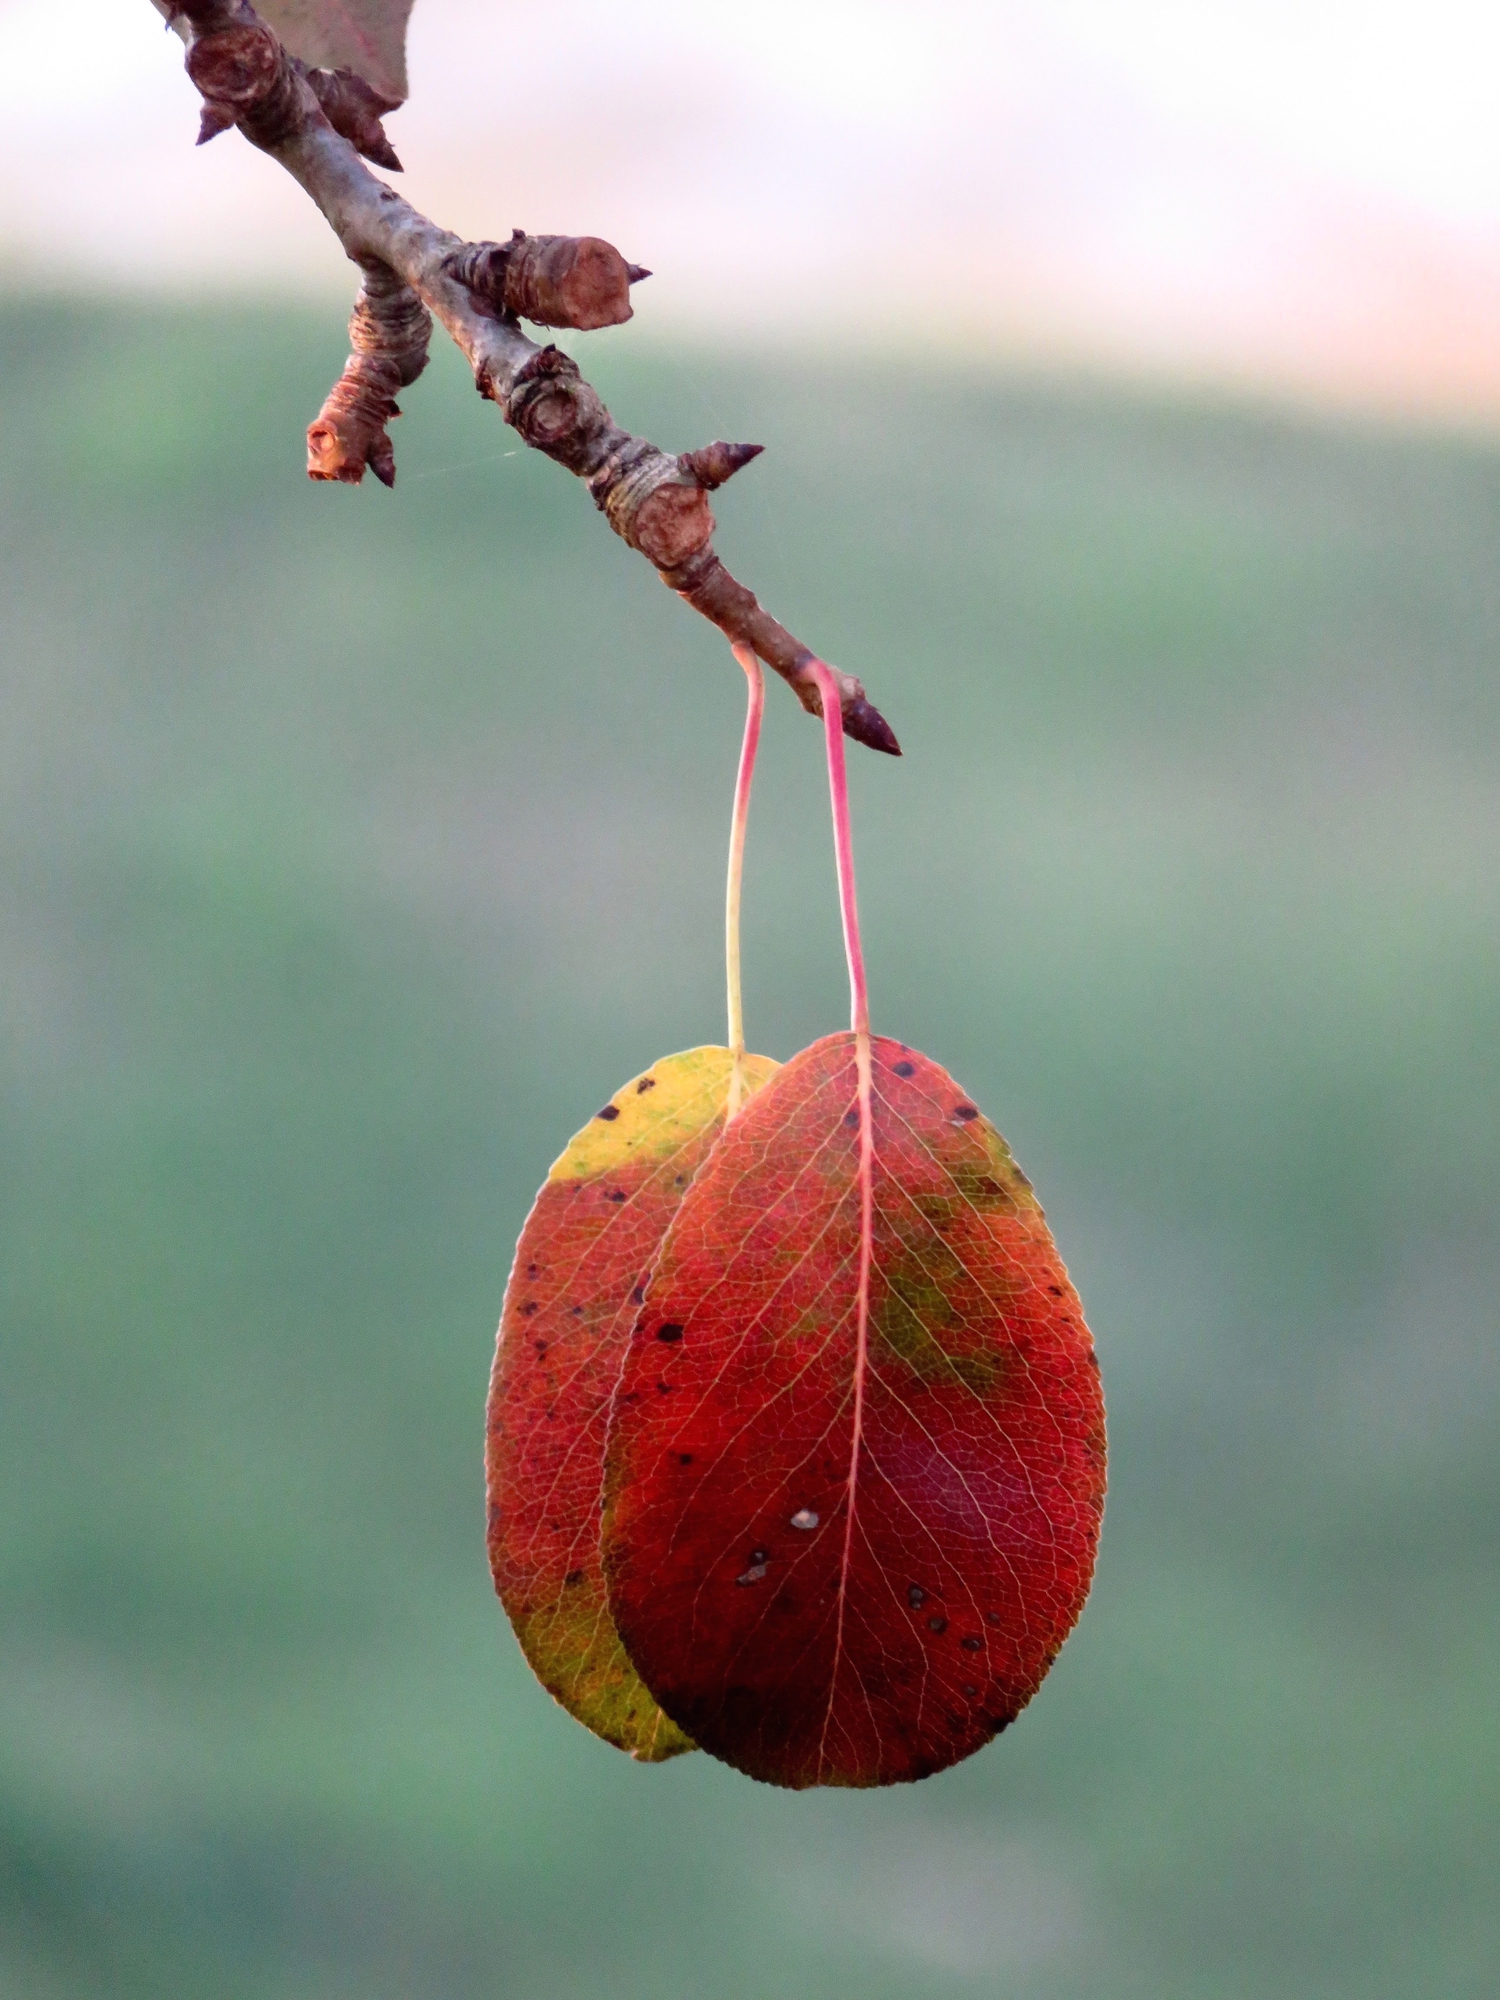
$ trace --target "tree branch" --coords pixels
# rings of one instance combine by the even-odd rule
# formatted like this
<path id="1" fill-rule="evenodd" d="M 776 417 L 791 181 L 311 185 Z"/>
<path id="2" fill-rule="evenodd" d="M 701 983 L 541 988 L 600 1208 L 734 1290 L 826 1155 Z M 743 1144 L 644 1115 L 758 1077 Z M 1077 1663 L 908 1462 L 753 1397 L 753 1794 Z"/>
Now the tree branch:
<path id="1" fill-rule="evenodd" d="M 517 312 L 553 325 L 609 325 L 629 316 L 628 284 L 643 275 L 597 239 L 515 238 L 510 245 L 471 245 L 428 220 L 367 169 L 359 151 L 390 164 L 391 155 L 377 116 L 385 101 L 350 86 L 348 72 L 311 72 L 292 58 L 246 0 L 152 0 L 187 46 L 187 71 L 204 98 L 203 138 L 234 125 L 291 173 L 318 207 L 365 278 L 350 330 L 355 352 L 308 437 L 312 476 L 358 481 L 366 463 L 388 484 L 395 466 L 384 424 L 395 414 L 394 389 L 414 379 L 425 361 L 429 312 L 464 352 L 478 387 L 526 442 L 583 479 L 612 529 L 656 567 L 664 582 L 737 644 L 747 645 L 786 680 L 810 714 L 822 713 L 816 655 L 776 621 L 726 569 L 711 546 L 715 522 L 706 495 L 755 455 L 758 447 L 717 443 L 683 455 L 669 454 L 620 428 L 572 359 L 553 346 L 539 347 L 520 330 Z M 835 671 L 846 734 L 876 749 L 899 755 L 897 740 L 854 677 Z"/>

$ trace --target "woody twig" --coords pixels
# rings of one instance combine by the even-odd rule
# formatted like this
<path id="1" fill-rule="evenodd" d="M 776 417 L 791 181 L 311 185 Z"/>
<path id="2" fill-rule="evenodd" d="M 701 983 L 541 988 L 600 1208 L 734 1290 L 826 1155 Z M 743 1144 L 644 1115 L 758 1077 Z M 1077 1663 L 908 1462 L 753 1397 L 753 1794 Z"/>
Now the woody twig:
<path id="1" fill-rule="evenodd" d="M 821 714 L 818 656 L 772 617 L 716 556 L 709 494 L 758 454 L 759 446 L 719 442 L 681 454 L 668 453 L 620 427 L 567 353 L 529 339 L 519 321 L 577 330 L 619 324 L 631 317 L 630 286 L 649 275 L 598 238 L 530 237 L 518 231 L 508 243 L 470 244 L 423 216 L 364 163 L 399 166 L 379 119 L 392 105 L 350 72 L 310 69 L 292 57 L 247 0 L 152 0 L 186 44 L 186 68 L 204 100 L 200 142 L 234 127 L 293 175 L 325 217 L 364 279 L 351 326 L 351 357 L 309 433 L 308 468 L 313 477 L 358 483 L 367 467 L 389 486 L 396 466 L 386 426 L 397 413 L 396 393 L 421 374 L 433 319 L 466 355 L 478 387 L 526 442 L 581 478 L 615 533 L 652 563 L 666 584 L 737 644 L 747 646 L 787 681 L 809 713 Z M 855 677 L 835 671 L 845 733 L 872 748 L 899 755 L 896 738 Z"/>

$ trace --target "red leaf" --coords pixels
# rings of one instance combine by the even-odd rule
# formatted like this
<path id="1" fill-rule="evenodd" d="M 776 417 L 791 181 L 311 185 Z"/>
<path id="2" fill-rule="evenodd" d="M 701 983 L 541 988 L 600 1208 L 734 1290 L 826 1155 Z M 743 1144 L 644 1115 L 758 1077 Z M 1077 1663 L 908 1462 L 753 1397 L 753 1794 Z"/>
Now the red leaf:
<path id="1" fill-rule="evenodd" d="M 862 1187 L 856 1037 L 825 1038 L 787 1064 L 730 1128 L 682 1202 L 632 1336 L 609 1439 L 604 1554 L 611 1610 L 632 1660 L 665 1711 L 702 1746 L 749 1774 L 781 1785 L 873 1785 L 923 1777 L 969 1755 L 1012 1719 L 1035 1691 L 1087 1597 L 1102 1512 L 1105 1463 L 1103 1403 L 1091 1338 L 1033 1192 L 999 1136 L 939 1066 L 889 1039 L 872 1042 L 868 1308 L 860 1312 Z"/>
<path id="2" fill-rule="evenodd" d="M 702 1048 L 666 1058 L 620 1091 L 573 1140 L 553 1168 L 523 1229 L 505 1299 L 488 1412 L 489 1547 L 495 1582 L 529 1663 L 557 1700 L 598 1735 L 650 1762 L 694 1747 L 657 1707 L 631 1667 L 609 1618 L 597 1550 L 607 1413 L 644 1287 L 669 1221 L 723 1126 L 733 1067 L 728 1049 Z M 743 1090 L 755 1092 L 776 1068 L 767 1058 L 748 1056 L 744 1061 Z"/>

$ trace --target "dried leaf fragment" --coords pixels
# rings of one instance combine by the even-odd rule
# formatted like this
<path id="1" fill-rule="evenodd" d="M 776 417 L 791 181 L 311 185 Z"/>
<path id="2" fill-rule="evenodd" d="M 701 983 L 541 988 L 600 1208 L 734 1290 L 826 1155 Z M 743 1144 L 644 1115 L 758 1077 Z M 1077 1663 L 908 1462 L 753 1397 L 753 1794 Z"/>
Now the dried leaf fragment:
<path id="1" fill-rule="evenodd" d="M 380 122 L 383 114 L 397 107 L 350 69 L 331 70 L 312 67 L 305 71 L 306 79 L 331 125 L 365 157 L 391 171 L 402 172 L 402 165 Z"/>
<path id="2" fill-rule="evenodd" d="M 276 32 L 291 54 L 310 66 L 354 71 L 387 100 L 385 109 L 393 109 L 407 99 L 406 34 L 413 0 L 257 0 L 257 11 Z"/>

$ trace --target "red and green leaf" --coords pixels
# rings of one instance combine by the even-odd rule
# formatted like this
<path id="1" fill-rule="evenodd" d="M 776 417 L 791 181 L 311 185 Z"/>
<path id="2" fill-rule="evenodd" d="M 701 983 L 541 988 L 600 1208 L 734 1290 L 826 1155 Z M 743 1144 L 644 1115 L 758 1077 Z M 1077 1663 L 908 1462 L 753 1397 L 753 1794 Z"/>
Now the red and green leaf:
<path id="1" fill-rule="evenodd" d="M 648 1762 L 694 1747 L 643 1688 L 618 1640 L 606 1604 L 598 1548 L 606 1423 L 630 1331 L 668 1224 L 723 1127 L 734 1062 L 726 1049 L 701 1048 L 667 1058 L 626 1086 L 572 1141 L 550 1172 L 523 1230 L 505 1299 L 488 1409 L 489 1550 L 495 1583 L 528 1661 L 555 1699 L 597 1734 Z M 765 1057 L 748 1056 L 742 1065 L 745 1096 L 760 1088 L 777 1067 Z"/>
<path id="2" fill-rule="evenodd" d="M 603 1546 L 611 1612 L 632 1661 L 668 1716 L 701 1745 L 751 1775 L 786 1786 L 873 1785 L 923 1777 L 970 1754 L 1011 1721 L 1036 1690 L 1088 1595 L 1106 1485 L 1104 1410 L 1091 1336 L 1034 1194 L 999 1135 L 940 1067 L 896 1042 L 844 1034 L 824 1039 L 788 1063 L 728 1129 L 680 1204 L 633 1332 L 610 1431 Z"/>

